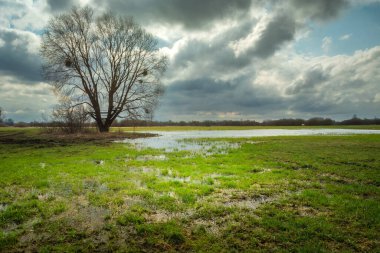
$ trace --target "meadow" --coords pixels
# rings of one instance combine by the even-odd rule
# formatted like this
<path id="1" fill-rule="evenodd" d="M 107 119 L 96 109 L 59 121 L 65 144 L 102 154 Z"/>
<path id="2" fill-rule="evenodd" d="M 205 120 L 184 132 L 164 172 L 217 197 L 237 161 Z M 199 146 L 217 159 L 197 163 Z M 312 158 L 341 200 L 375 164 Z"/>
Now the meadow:
<path id="1" fill-rule="evenodd" d="M 176 150 L 169 152 L 157 149 L 137 149 L 129 144 L 110 142 L 118 136 L 100 140 L 96 138 L 57 138 L 41 135 L 39 129 L 26 129 L 0 128 L 0 252 L 38 251 L 44 252 L 218 252 L 380 252 L 380 135 L 320 136 L 295 136 L 248 138 L 201 139 L 196 142 L 203 144 L 205 149 L 198 152 Z M 194 130 L 200 127 L 158 127 L 112 129 L 117 132 L 136 130 Z M 376 129 L 380 128 L 360 126 L 361 129 Z M 237 128 L 217 127 L 212 130 Z"/>

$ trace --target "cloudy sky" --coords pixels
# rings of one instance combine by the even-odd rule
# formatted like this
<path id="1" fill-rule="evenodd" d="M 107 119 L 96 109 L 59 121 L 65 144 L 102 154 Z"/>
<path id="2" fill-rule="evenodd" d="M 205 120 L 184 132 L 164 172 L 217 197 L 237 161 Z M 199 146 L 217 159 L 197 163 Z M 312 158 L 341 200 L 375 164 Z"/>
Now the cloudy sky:
<path id="1" fill-rule="evenodd" d="M 226 120 L 254 119 L 258 120 L 297 117 L 308 118 L 316 116 L 329 117 L 339 120 L 349 118 L 355 113 L 360 117 L 380 117 L 380 1 L 374 0 L 200 0 L 67 0 L 0 0 L 0 105 L 6 112 L 7 116 L 17 121 L 41 120 L 43 115 L 48 115 L 56 102 L 50 86 L 41 79 L 39 53 L 40 37 L 44 27 L 52 16 L 69 10 L 73 6 L 91 5 L 99 12 L 110 9 L 121 15 L 133 16 L 142 26 L 157 37 L 161 51 L 169 57 L 170 63 L 162 81 L 166 87 L 166 92 L 155 115 L 155 120 Z"/>

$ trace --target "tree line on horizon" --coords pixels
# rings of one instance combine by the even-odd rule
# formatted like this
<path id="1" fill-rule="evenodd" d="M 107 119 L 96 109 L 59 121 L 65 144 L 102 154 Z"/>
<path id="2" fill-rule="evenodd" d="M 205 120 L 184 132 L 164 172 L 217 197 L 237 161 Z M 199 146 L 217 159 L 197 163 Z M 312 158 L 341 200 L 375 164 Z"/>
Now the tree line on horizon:
<path id="1" fill-rule="evenodd" d="M 216 120 L 194 121 L 159 121 L 126 119 L 115 121 L 112 126 L 115 127 L 133 127 L 156 126 L 314 126 L 349 125 L 380 125 L 380 118 L 366 119 L 368 118 L 360 118 L 354 115 L 351 119 L 337 121 L 329 118 L 315 117 L 308 119 L 300 119 L 288 118 L 273 120 L 264 120 L 262 123 L 254 120 Z M 52 121 L 46 122 L 48 121 L 39 122 L 41 121 L 25 122 L 15 122 L 12 120 L 0 120 L 0 126 L 30 127 L 43 127 L 56 126 L 59 122 Z M 88 122 L 85 126 L 90 127 L 94 126 L 94 123 Z"/>
<path id="2" fill-rule="evenodd" d="M 363 118 L 363 119 L 354 114 L 352 118 L 340 121 L 337 121 L 330 118 L 316 117 L 307 119 L 295 118 L 287 118 L 272 120 L 265 120 L 261 122 L 254 120 L 208 120 L 200 121 L 196 120 L 190 121 L 159 121 L 136 119 L 129 119 L 115 120 L 111 127 L 133 127 L 156 126 L 318 126 L 341 125 L 380 125 L 380 118 L 374 117 L 373 119 Z M 10 118 L 6 118 L 2 108 L 0 106 L 0 127 L 12 126 L 19 127 L 53 127 L 61 125 L 66 125 L 67 122 L 72 123 L 77 123 L 75 111 L 68 116 L 59 114 L 62 117 L 54 117 L 50 120 L 38 121 L 26 122 L 20 121 L 16 122 Z M 94 127 L 96 123 L 81 118 L 79 126 L 83 127 Z M 83 114 L 79 114 L 80 117 Z"/>
<path id="3" fill-rule="evenodd" d="M 263 122 L 259 122 L 254 120 L 216 120 L 194 121 L 159 121 L 137 120 L 130 120 L 126 119 L 114 122 L 112 126 L 117 127 L 123 127 L 146 126 L 317 126 L 340 125 L 380 125 L 380 118 L 376 118 L 370 119 L 365 118 L 361 119 L 355 115 L 350 119 L 338 121 L 328 118 L 319 117 L 315 117 L 308 119 L 302 119 L 286 118 L 274 120 L 264 120 Z"/>

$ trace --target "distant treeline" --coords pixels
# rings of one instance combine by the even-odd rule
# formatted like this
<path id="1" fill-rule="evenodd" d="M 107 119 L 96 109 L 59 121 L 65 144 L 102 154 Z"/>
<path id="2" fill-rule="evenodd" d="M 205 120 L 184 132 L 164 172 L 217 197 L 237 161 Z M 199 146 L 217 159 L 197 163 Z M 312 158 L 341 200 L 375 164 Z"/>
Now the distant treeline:
<path id="1" fill-rule="evenodd" d="M 362 119 L 355 116 L 353 118 L 346 120 L 340 121 L 336 121 L 329 118 L 314 117 L 306 120 L 304 119 L 294 119 L 290 118 L 274 120 L 267 120 L 260 122 L 253 120 L 233 120 L 213 121 L 209 120 L 203 121 L 157 121 L 135 120 L 126 120 L 116 121 L 112 126 L 119 127 L 148 126 L 303 126 L 307 126 L 342 125 L 380 125 L 380 118 L 368 119 Z"/>
<path id="2" fill-rule="evenodd" d="M 274 120 L 267 120 L 260 122 L 253 120 L 231 120 L 213 121 L 209 120 L 203 121 L 159 121 L 137 120 L 129 120 L 127 119 L 115 121 L 112 126 L 117 127 L 126 127 L 149 126 L 304 126 L 317 126 L 340 125 L 380 125 L 380 118 L 367 119 L 367 118 L 362 119 L 355 116 L 350 119 L 340 121 L 336 121 L 329 118 L 316 117 L 305 120 L 306 119 L 297 119 L 289 118 Z M 13 122 L 13 120 L 7 119 L 0 122 L 0 126 L 30 127 L 44 127 L 55 126 L 60 123 L 54 122 L 42 122 L 34 121 L 29 123 L 25 122 Z M 91 123 L 86 126 L 96 126 Z"/>

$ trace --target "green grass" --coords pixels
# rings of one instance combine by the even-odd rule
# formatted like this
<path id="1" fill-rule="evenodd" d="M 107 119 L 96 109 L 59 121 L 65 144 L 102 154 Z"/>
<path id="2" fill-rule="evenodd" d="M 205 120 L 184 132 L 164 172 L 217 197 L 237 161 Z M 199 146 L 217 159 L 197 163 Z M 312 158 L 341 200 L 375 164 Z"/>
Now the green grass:
<path id="1" fill-rule="evenodd" d="M 380 246 L 380 135 L 356 135 L 352 136 L 314 136 L 226 139 L 222 141 L 240 144 L 240 148 L 231 149 L 226 153 L 215 153 L 208 156 L 181 151 L 166 154 L 167 160 L 154 160 L 155 156 L 165 153 L 161 150 L 136 150 L 125 144 L 91 143 L 57 145 L 9 144 L 0 144 L 0 252 L 24 251 L 59 252 L 83 251 L 160 252 L 166 251 L 201 252 L 270 252 L 277 251 L 308 252 L 380 252 Z M 142 156 L 153 157 L 146 160 L 137 158 Z M 205 139 L 206 144 L 215 140 Z"/>

